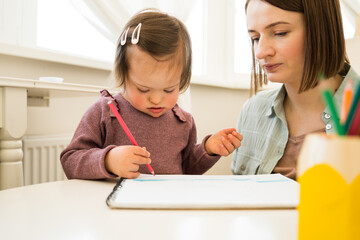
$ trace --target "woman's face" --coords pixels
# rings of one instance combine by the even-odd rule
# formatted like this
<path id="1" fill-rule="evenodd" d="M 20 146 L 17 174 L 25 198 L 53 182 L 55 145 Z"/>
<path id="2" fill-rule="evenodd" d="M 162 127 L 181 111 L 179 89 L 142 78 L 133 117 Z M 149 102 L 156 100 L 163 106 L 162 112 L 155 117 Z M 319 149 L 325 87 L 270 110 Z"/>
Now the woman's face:
<path id="1" fill-rule="evenodd" d="M 287 83 L 299 86 L 302 77 L 305 55 L 305 28 L 303 14 L 296 12 L 286 11 L 276 7 L 262 0 L 253 0 L 249 2 L 247 9 L 247 25 L 249 34 L 253 44 L 255 57 L 258 62 L 266 74 L 268 79 L 273 82 Z"/>

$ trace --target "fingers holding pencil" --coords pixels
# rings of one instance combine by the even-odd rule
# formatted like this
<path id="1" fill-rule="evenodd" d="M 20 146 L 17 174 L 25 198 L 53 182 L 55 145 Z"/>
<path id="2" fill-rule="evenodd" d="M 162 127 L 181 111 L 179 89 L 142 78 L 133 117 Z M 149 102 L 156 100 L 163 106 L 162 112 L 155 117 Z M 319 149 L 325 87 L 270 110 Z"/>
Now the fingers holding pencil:
<path id="1" fill-rule="evenodd" d="M 135 139 L 128 128 L 126 124 L 123 120 L 116 108 L 113 102 L 112 101 L 108 101 L 108 106 L 109 106 L 111 110 L 114 114 L 118 121 L 121 126 L 132 143 L 133 145 L 138 146 L 138 145 Z M 153 176 L 155 176 L 155 173 L 153 169 L 150 164 L 151 163 L 146 164 L 146 165 L 148 169 Z"/>
<path id="2" fill-rule="evenodd" d="M 119 146 L 110 150 L 107 154 L 105 158 L 105 166 L 106 170 L 120 177 L 129 178 L 136 178 L 140 175 L 139 170 L 140 166 L 146 164 L 151 164 L 150 153 L 146 149 L 136 146 Z"/>

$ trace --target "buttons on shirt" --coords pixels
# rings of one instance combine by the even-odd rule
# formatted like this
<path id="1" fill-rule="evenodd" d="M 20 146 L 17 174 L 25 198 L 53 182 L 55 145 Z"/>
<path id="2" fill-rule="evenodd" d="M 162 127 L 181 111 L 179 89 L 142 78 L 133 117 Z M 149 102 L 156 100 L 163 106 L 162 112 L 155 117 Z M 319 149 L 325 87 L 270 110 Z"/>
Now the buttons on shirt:
<path id="1" fill-rule="evenodd" d="M 327 119 L 330 119 L 331 117 L 331 115 L 327 113 L 326 112 L 324 116 L 326 120 Z"/>
<path id="2" fill-rule="evenodd" d="M 328 130 L 332 129 L 332 125 L 330 124 L 326 124 L 326 130 Z"/>
<path id="3" fill-rule="evenodd" d="M 242 170 L 240 171 L 245 171 L 246 170 L 246 166 L 244 165 L 242 165 L 240 169 Z"/>

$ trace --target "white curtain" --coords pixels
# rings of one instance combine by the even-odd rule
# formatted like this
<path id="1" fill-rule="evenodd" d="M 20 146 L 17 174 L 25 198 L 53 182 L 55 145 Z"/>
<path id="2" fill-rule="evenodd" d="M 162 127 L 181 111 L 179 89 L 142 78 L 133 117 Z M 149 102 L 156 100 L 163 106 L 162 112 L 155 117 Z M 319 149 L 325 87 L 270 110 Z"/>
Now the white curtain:
<path id="1" fill-rule="evenodd" d="M 189 16 L 196 1 L 194 0 L 69 0 L 77 11 L 101 33 L 112 42 L 116 44 L 118 37 L 119 37 L 124 26 L 131 16 L 137 12 L 145 8 L 155 8 L 170 15 L 174 16 L 181 20 L 185 23 Z M 186 111 L 191 112 L 191 101 L 190 88 L 179 97 L 178 104 Z"/>
<path id="2" fill-rule="evenodd" d="M 346 43 L 347 53 L 350 60 L 351 65 L 359 74 L 360 70 L 360 54 L 359 56 L 360 48 L 360 0 L 342 0 L 344 9 L 345 11 L 350 17 L 355 26 L 355 33 L 353 38 L 347 39 L 346 38 Z"/>
<path id="3" fill-rule="evenodd" d="M 346 14 L 349 18 L 350 22 L 352 23 L 355 28 L 355 36 L 360 36 L 360 0 L 341 0 L 343 9 Z"/>
<path id="4" fill-rule="evenodd" d="M 156 8 L 163 12 L 165 12 L 178 18 L 184 22 L 186 21 L 194 5 L 195 1 L 193 0 L 70 0 L 70 1 L 77 11 L 100 32 L 111 41 L 115 43 L 121 33 L 123 27 L 133 14 L 145 8 Z"/>

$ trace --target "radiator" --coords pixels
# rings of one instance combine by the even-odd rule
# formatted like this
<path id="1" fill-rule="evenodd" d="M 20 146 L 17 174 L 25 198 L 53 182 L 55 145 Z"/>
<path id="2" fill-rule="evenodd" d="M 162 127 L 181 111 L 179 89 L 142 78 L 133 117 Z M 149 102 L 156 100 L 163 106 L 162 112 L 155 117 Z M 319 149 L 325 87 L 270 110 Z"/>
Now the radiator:
<path id="1" fill-rule="evenodd" d="M 23 160 L 24 184 L 27 185 L 42 183 L 47 182 L 63 180 L 67 179 L 63 171 L 60 160 L 60 154 L 63 149 L 71 142 L 72 135 L 45 135 L 40 136 L 24 136 L 23 141 L 23 151 L 24 155 Z"/>

